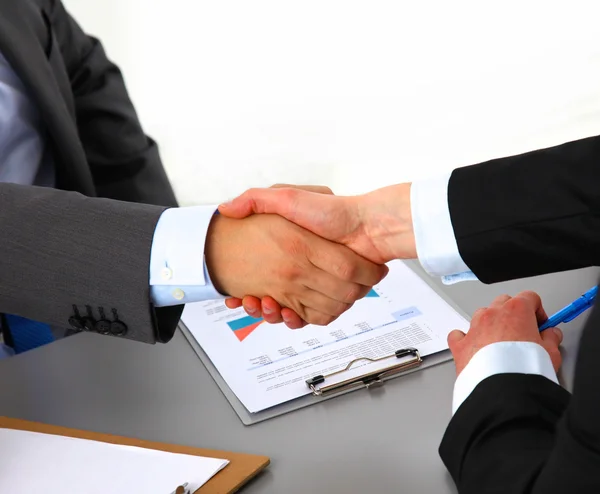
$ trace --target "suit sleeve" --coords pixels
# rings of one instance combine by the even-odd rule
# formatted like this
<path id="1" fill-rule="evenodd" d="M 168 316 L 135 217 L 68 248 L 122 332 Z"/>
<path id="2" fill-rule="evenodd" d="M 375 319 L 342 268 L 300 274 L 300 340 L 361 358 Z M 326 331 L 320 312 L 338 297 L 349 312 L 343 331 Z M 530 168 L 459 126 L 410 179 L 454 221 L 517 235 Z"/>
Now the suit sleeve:
<path id="1" fill-rule="evenodd" d="M 108 59 L 100 42 L 93 37 L 86 35 L 65 9 L 60 0 L 47 0 L 46 10 L 63 59 L 66 67 L 73 94 L 79 135 L 90 167 L 98 196 L 126 201 L 171 206 L 177 206 L 176 199 L 161 162 L 156 143 L 144 133 L 126 89 L 123 77 L 118 67 Z"/>
<path id="2" fill-rule="evenodd" d="M 586 493 L 600 492 L 600 397 L 597 390 L 600 379 L 600 363 L 597 357 L 600 352 L 600 308 L 596 305 L 584 329 L 577 362 L 574 387 L 572 396 L 558 385 L 541 376 L 521 374 L 505 374 L 493 376 L 481 382 L 460 407 L 450 422 L 440 447 L 440 455 L 457 485 L 460 494 L 481 494 L 507 492 L 514 494 L 548 494 L 569 492 Z"/>
<path id="3" fill-rule="evenodd" d="M 600 137 L 592 137 L 558 146 L 454 170 L 449 181 L 448 198 L 451 219 L 461 257 L 480 280 L 487 283 L 585 267 L 600 264 Z"/>
<path id="4" fill-rule="evenodd" d="M 151 303 L 149 280 L 150 255 L 156 226 L 165 207 L 176 206 L 176 200 L 161 163 L 156 144 L 144 134 L 128 95 L 119 69 L 108 60 L 99 42 L 85 34 L 67 12 L 59 0 L 41 0 L 42 9 L 51 27 L 54 45 L 59 51 L 67 71 L 73 96 L 78 131 L 93 178 L 96 198 L 89 198 L 73 192 L 0 184 L 0 231 L 3 239 L 0 243 L 0 312 L 12 313 L 62 327 L 69 327 L 74 317 L 123 323 L 127 330 L 108 333 L 147 343 L 166 342 L 172 338 L 182 311 L 182 305 L 156 308 Z"/>
<path id="5" fill-rule="evenodd" d="M 71 327 L 72 318 L 90 317 L 96 322 L 102 319 L 111 322 L 119 321 L 127 327 L 124 332 L 110 330 L 108 334 L 149 343 L 168 341 L 173 336 L 182 308 L 178 306 L 155 309 L 150 302 L 149 273 L 150 254 L 155 227 L 165 207 L 131 203 L 103 198 L 89 198 L 78 193 L 39 187 L 0 183 L 0 273 L 0 312 L 15 314 L 60 327 Z M 86 329 L 99 331 L 94 327 Z"/>

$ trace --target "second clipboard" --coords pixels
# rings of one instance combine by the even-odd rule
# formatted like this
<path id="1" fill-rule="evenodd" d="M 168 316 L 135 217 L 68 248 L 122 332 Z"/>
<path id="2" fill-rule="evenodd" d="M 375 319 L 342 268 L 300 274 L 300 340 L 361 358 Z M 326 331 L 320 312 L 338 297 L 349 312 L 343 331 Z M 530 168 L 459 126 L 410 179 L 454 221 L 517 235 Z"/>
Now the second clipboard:
<path id="1" fill-rule="evenodd" d="M 313 383 L 314 387 L 310 388 L 311 383 L 307 382 L 307 387 L 311 392 L 304 396 L 261 411 L 256 413 L 250 413 L 227 384 L 210 359 L 187 328 L 181 321 L 179 327 L 215 382 L 239 417 L 243 424 L 251 425 L 309 406 L 364 388 L 370 388 L 382 385 L 385 381 L 446 362 L 452 359 L 451 353 L 447 350 L 422 358 L 410 348 L 397 349 L 396 354 L 387 356 L 381 359 L 389 359 L 390 364 L 371 373 L 349 380 L 343 388 L 331 390 L 327 389 L 327 378 L 332 376 L 319 376 L 326 378 L 324 383 Z M 425 273 L 416 261 L 408 261 L 404 263 L 418 274 L 433 290 L 457 312 L 468 321 L 471 320 L 462 309 L 454 302 L 448 296 L 444 291 L 430 276 Z M 405 352 L 398 356 L 398 352 Z M 399 362 L 392 362 L 397 358 Z M 341 384 L 336 381 L 336 385 Z"/>

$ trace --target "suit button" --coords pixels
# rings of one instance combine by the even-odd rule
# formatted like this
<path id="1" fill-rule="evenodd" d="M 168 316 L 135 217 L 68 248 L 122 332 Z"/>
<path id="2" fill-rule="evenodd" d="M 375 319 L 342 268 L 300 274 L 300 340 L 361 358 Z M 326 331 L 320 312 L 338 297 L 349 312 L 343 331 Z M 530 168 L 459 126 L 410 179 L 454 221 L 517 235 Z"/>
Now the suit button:
<path id="1" fill-rule="evenodd" d="M 105 319 L 102 319 L 97 322 L 95 326 L 95 330 L 99 333 L 102 334 L 109 334 L 111 329 L 111 322 Z"/>
<path id="2" fill-rule="evenodd" d="M 77 317 L 73 316 L 71 316 L 68 321 L 69 325 L 80 332 L 83 328 L 83 325 L 81 319 Z"/>
<path id="3" fill-rule="evenodd" d="M 95 321 L 93 318 L 89 317 L 85 317 L 82 319 L 83 323 L 83 328 L 87 331 L 94 331 L 95 327 Z"/>
<path id="4" fill-rule="evenodd" d="M 118 336 L 123 336 L 127 331 L 127 327 L 123 322 L 119 321 L 112 321 L 110 325 L 110 330 L 113 335 Z"/>

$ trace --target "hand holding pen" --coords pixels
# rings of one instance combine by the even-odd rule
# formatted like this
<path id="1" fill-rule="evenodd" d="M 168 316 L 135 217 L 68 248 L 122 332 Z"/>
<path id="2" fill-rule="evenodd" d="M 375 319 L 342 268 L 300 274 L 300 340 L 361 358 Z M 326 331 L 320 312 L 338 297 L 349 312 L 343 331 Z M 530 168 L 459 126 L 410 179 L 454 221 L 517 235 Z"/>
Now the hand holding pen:
<path id="1" fill-rule="evenodd" d="M 586 292 L 580 297 L 547 319 L 544 323 L 539 326 L 539 332 L 543 331 L 551 327 L 554 327 L 561 323 L 565 323 L 571 321 L 593 306 L 596 297 L 598 292 L 598 287 L 596 286 Z"/>

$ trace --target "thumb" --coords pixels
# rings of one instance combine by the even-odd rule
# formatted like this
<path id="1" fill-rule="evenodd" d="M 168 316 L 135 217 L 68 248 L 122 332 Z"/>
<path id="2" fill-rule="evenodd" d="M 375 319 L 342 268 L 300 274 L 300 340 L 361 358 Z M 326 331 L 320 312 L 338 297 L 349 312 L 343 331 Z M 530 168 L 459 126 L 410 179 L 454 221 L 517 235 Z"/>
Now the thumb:
<path id="1" fill-rule="evenodd" d="M 563 338 L 563 333 L 558 327 L 548 328 L 548 329 L 541 332 L 541 337 L 544 342 L 550 345 L 554 348 L 558 348 L 562 342 Z"/>
<path id="2" fill-rule="evenodd" d="M 264 189 L 257 188 L 250 189 L 231 201 L 219 205 L 219 212 L 226 216 L 234 218 L 244 218 L 252 214 L 267 213 L 278 214 L 285 217 L 283 213 L 291 209 L 291 194 L 287 193 L 288 189 Z"/>
<path id="3" fill-rule="evenodd" d="M 447 339 L 449 348 L 453 352 L 453 348 L 462 341 L 465 337 L 466 336 L 464 332 L 460 330 L 452 330 L 448 335 Z"/>
<path id="4" fill-rule="evenodd" d="M 271 186 L 270 188 L 290 188 L 312 192 L 321 194 L 334 195 L 333 191 L 329 187 L 325 186 L 315 185 L 304 185 L 282 184 L 277 183 Z"/>
<path id="5" fill-rule="evenodd" d="M 554 369 L 558 374 L 562 361 L 562 356 L 559 349 L 559 345 L 561 344 L 563 337 L 562 331 L 555 327 L 543 331 L 541 334 L 542 341 L 542 345 L 548 353 L 551 359 Z"/>

